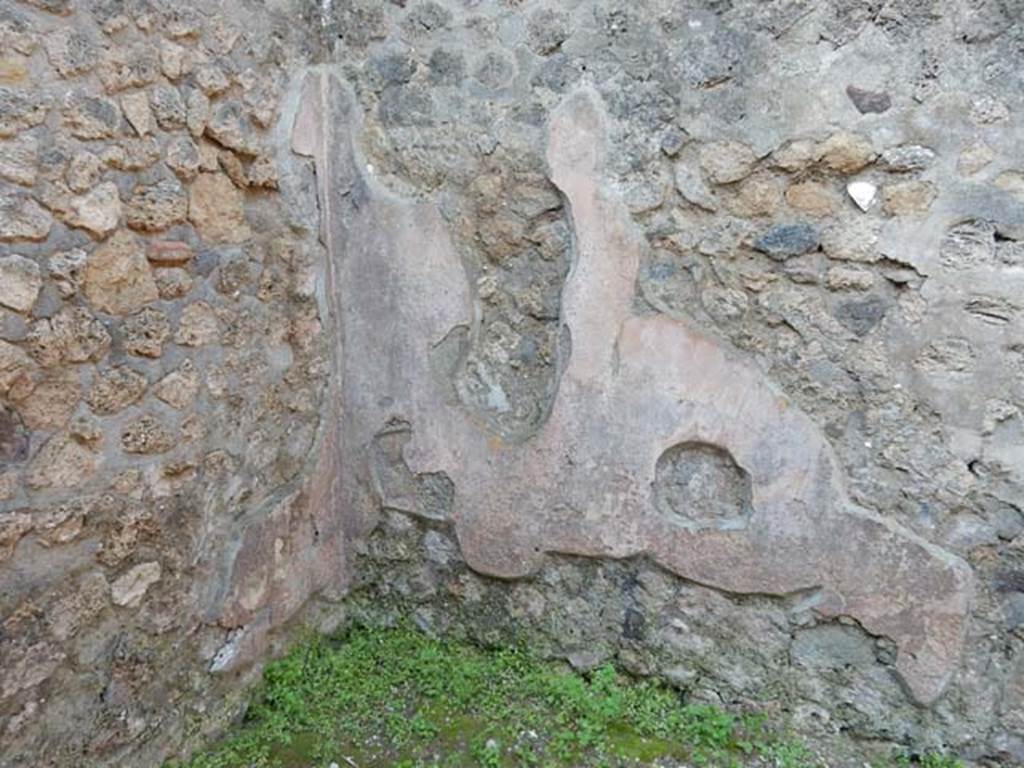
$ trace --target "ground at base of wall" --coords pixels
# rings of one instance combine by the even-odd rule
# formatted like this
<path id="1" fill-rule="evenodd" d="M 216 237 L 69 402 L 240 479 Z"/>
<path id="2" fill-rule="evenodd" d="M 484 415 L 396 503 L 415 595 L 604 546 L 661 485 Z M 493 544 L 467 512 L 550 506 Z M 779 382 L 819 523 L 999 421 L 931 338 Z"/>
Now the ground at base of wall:
<path id="1" fill-rule="evenodd" d="M 433 638 L 409 628 L 378 629 L 358 628 L 334 639 L 312 636 L 299 642 L 285 657 L 268 665 L 242 722 L 219 742 L 186 763 L 172 763 L 166 768 L 309 768 L 455 766 L 657 766 L 668 768 L 691 766 L 806 768 L 844 764 L 787 733 L 758 713 L 731 713 L 706 705 L 688 704 L 677 691 L 658 683 L 628 677 L 607 664 L 584 675 L 556 663 L 540 660 L 523 647 L 484 648 L 457 641 Z M 962 763 L 952 758 L 930 754 L 914 757 L 887 755 L 861 765 L 873 768 L 919 764 L 927 768 L 957 768 Z"/>

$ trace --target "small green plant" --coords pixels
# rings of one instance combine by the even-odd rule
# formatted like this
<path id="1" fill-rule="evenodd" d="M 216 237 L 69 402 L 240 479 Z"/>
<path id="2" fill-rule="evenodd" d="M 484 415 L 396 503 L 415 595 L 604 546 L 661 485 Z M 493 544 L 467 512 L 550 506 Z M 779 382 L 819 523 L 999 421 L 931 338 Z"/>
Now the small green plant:
<path id="1" fill-rule="evenodd" d="M 493 738 L 479 738 L 475 744 L 471 746 L 471 751 L 481 768 L 499 768 L 502 764 L 502 752 L 501 743 L 497 740 Z"/>
<path id="2" fill-rule="evenodd" d="M 898 756 L 895 760 L 895 765 L 899 768 L 963 768 L 963 763 L 957 758 L 939 753 L 933 752 L 930 752 L 914 757 L 905 754 Z"/>
<path id="3" fill-rule="evenodd" d="M 332 762 L 364 768 L 466 768 L 510 768 L 609 767 L 649 765 L 663 759 L 716 768 L 748 767 L 809 768 L 820 765 L 802 745 L 770 728 L 763 715 L 735 715 L 711 706 L 686 702 L 677 691 L 655 682 L 629 679 L 607 664 L 585 675 L 536 657 L 522 647 L 487 651 L 472 645 L 435 639 L 406 627 L 388 630 L 359 628 L 336 640 L 312 636 L 296 645 L 287 656 L 268 665 L 240 726 L 223 740 L 185 763 L 171 763 L 169 768 L 319 768 Z M 914 763 L 895 761 L 897 767 L 917 765 L 927 768 L 958 768 L 958 761 L 930 755 Z"/>

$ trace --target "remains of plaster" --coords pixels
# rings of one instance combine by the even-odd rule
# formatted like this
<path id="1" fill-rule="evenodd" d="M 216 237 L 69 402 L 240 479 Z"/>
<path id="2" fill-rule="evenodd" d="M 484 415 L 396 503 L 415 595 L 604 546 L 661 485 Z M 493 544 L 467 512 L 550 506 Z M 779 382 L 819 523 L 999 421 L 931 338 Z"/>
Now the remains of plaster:
<path id="1" fill-rule="evenodd" d="M 400 452 L 412 476 L 445 474 L 456 487 L 452 517 L 468 565 L 481 573 L 512 580 L 537 571 L 549 552 L 619 559 L 643 553 L 682 578 L 731 593 L 780 595 L 813 592 L 821 616 L 851 618 L 870 634 L 891 638 L 897 647 L 896 672 L 915 701 L 929 705 L 942 693 L 960 658 L 973 591 L 971 572 L 962 560 L 848 500 L 836 459 L 820 430 L 751 365 L 720 342 L 668 316 L 638 316 L 633 309 L 634 285 L 644 245 L 625 208 L 604 185 L 605 119 L 599 97 L 585 89 L 567 97 L 550 118 L 547 153 L 551 180 L 563 194 L 573 222 L 575 259 L 562 298 L 562 318 L 572 342 L 563 349 L 557 395 L 547 420 L 525 441 L 507 441 L 489 431 L 456 402 L 451 385 L 461 360 L 457 330 L 470 328 L 475 314 L 466 277 L 435 204 L 402 200 L 380 185 L 359 153 L 359 112 L 336 75 L 324 70 L 306 76 L 292 147 L 316 161 L 324 237 L 330 252 L 329 288 L 337 311 L 341 414 L 335 470 L 341 472 L 335 511 L 352 515 L 353 535 L 366 534 L 376 518 L 375 488 L 384 507 L 428 515 L 414 486 L 375 472 L 374 451 Z M 750 483 L 751 511 L 741 524 L 683 526 L 658 511 L 655 487 L 659 458 L 678 445 L 699 444 L 727 458 Z"/>

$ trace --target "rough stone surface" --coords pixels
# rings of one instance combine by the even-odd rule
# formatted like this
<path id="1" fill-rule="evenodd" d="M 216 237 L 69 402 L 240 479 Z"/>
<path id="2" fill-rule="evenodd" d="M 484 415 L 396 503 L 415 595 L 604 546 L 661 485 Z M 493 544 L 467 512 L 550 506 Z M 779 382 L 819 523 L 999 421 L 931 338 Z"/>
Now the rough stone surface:
<path id="1" fill-rule="evenodd" d="M 804 214 L 817 218 L 829 216 L 834 212 L 837 206 L 836 195 L 828 185 L 814 181 L 804 181 L 793 184 L 786 189 L 785 198 L 790 207 Z"/>
<path id="2" fill-rule="evenodd" d="M 914 216 L 926 213 L 930 207 L 936 195 L 934 186 L 931 182 L 917 181 L 908 181 L 887 185 L 882 190 L 882 208 L 888 214 L 894 216 Z"/>
<path id="3" fill-rule="evenodd" d="M 142 87 L 155 82 L 160 71 L 159 56 L 158 52 L 153 46 L 143 42 L 108 48 L 98 67 L 99 77 L 107 93 L 113 93 L 130 88 Z"/>
<path id="4" fill-rule="evenodd" d="M 70 210 L 66 220 L 69 225 L 86 229 L 101 237 L 108 235 L 118 227 L 121 218 L 122 208 L 118 187 L 112 182 L 105 182 L 86 194 L 74 198 L 69 201 Z"/>
<path id="5" fill-rule="evenodd" d="M 741 180 L 750 174 L 756 162 L 757 158 L 752 149 L 748 146 L 739 142 L 731 141 L 724 141 L 710 144 L 701 149 L 700 162 L 702 168 L 712 182 L 718 184 L 725 184 Z"/>
<path id="6" fill-rule="evenodd" d="M 128 367 L 118 366 L 98 374 L 89 392 L 87 400 L 89 406 L 96 414 L 109 415 L 118 412 L 140 399 L 148 385 L 146 377 Z"/>
<path id="7" fill-rule="evenodd" d="M 160 298 L 167 300 L 177 299 L 187 295 L 191 289 L 194 281 L 186 270 L 176 267 L 170 267 L 155 271 L 154 278 L 157 285 Z"/>
<path id="8" fill-rule="evenodd" d="M 979 172 L 992 162 L 995 158 L 995 153 L 988 145 L 983 142 L 979 141 L 963 149 L 958 160 L 958 170 L 962 176 L 973 176 Z"/>
<path id="9" fill-rule="evenodd" d="M 212 243 L 242 243 L 251 236 L 244 214 L 244 197 L 225 174 L 213 173 L 203 173 L 195 180 L 191 187 L 188 207 L 188 218 L 195 226 L 201 235 Z"/>
<path id="10" fill-rule="evenodd" d="M 185 181 L 190 181 L 196 176 L 200 167 L 200 159 L 199 150 L 195 143 L 187 136 L 179 136 L 169 144 L 166 150 L 166 163 L 178 177 Z"/>
<path id="11" fill-rule="evenodd" d="M 165 453 L 173 447 L 174 441 L 174 436 L 168 428 L 161 420 L 154 416 L 147 414 L 132 421 L 121 432 L 121 446 L 125 452 L 137 454 L 150 454 Z"/>
<path id="12" fill-rule="evenodd" d="M 92 95 L 84 91 L 78 90 L 67 94 L 63 101 L 62 115 L 64 124 L 69 133 L 76 138 L 88 140 L 111 138 L 117 135 L 120 129 L 121 112 L 116 102 L 101 96 Z"/>
<path id="13" fill-rule="evenodd" d="M 207 124 L 205 130 L 210 137 L 226 148 L 245 154 L 256 154 L 258 150 L 247 123 L 243 109 L 239 103 L 228 101 L 221 104 L 213 111 Z"/>
<path id="14" fill-rule="evenodd" d="M 152 114 L 148 95 L 144 90 L 121 96 L 121 107 L 127 121 L 139 136 L 146 136 L 152 131 Z"/>
<path id="15" fill-rule="evenodd" d="M 204 132 L 210 116 L 210 102 L 208 98 L 201 90 L 194 89 L 188 92 L 186 99 L 186 124 L 190 133 L 195 137 L 201 136 Z"/>
<path id="16" fill-rule="evenodd" d="M 841 132 L 832 135 L 818 147 L 818 154 L 821 162 L 829 169 L 847 174 L 856 173 L 873 161 L 875 154 L 871 144 L 865 137 L 847 132 Z"/>
<path id="17" fill-rule="evenodd" d="M 175 342 L 185 346 L 201 346 L 213 343 L 218 339 L 220 333 L 219 320 L 210 305 L 204 302 L 196 302 L 185 307 L 182 312 L 177 332 L 175 336 Z"/>
<path id="18" fill-rule="evenodd" d="M 93 188 L 101 177 L 104 170 L 103 161 L 93 153 L 86 151 L 82 151 L 77 153 L 71 158 L 64 175 L 68 186 L 71 191 L 77 193 L 83 193 Z M 119 205 L 119 201 L 113 204 L 113 197 L 107 188 L 106 196 L 110 198 L 112 205 Z"/>
<path id="19" fill-rule="evenodd" d="M 87 447 L 69 435 L 54 435 L 40 450 L 26 476 L 26 481 L 30 488 L 65 488 L 70 489 L 82 486 L 96 473 L 101 463 L 101 458 Z"/>
<path id="20" fill-rule="evenodd" d="M 5 257 L 0 257 L 0 304 L 20 312 L 29 312 L 37 299 L 42 284 L 41 270 L 36 262 L 18 255 L 12 255 Z"/>
<path id="21" fill-rule="evenodd" d="M 136 187 L 126 205 L 125 218 L 129 227 L 146 232 L 157 232 L 162 231 L 177 223 L 184 222 L 188 214 L 189 204 L 187 195 L 178 183 L 172 180 L 163 180 L 153 185 Z"/>
<path id="22" fill-rule="evenodd" d="M 705 184 L 700 174 L 689 164 L 680 163 L 676 167 L 674 175 L 676 189 L 685 201 L 710 212 L 716 211 L 718 207 L 716 200 Z"/>
<path id="23" fill-rule="evenodd" d="M 165 77 L 172 81 L 176 81 L 188 71 L 190 65 L 188 49 L 170 40 L 161 41 L 160 54 L 161 68 Z"/>
<path id="24" fill-rule="evenodd" d="M 0 242 L 21 241 L 36 241 L 46 239 L 53 224 L 52 217 L 34 200 L 22 193 L 9 193 L 0 196 Z"/>
<path id="25" fill-rule="evenodd" d="M 773 259 L 781 261 L 803 254 L 816 248 L 819 244 L 819 237 L 816 229 L 809 224 L 799 223 L 797 224 L 782 224 L 771 227 L 756 238 L 752 244 L 755 249 L 764 253 Z"/>
<path id="26" fill-rule="evenodd" d="M 155 387 L 155 394 L 160 400 L 177 409 L 184 409 L 194 402 L 199 386 L 199 375 L 195 365 L 189 360 L 185 360 L 177 370 L 171 372 L 157 383 Z"/>
<path id="27" fill-rule="evenodd" d="M 152 358 L 159 358 L 163 353 L 163 344 L 168 338 L 170 334 L 170 324 L 165 314 L 155 309 L 147 307 L 140 312 L 125 319 L 121 326 L 122 343 L 125 351 L 133 355 Z"/>
<path id="28" fill-rule="evenodd" d="M 912 144 L 906 144 L 889 148 L 881 153 L 880 162 L 887 170 L 898 173 L 908 173 L 926 170 L 935 162 L 935 154 L 930 148 Z"/>
<path id="29" fill-rule="evenodd" d="M 186 120 L 186 105 L 177 88 L 169 86 L 163 86 L 153 89 L 151 96 L 151 102 L 152 112 L 159 127 L 165 130 L 172 130 L 184 128 Z"/>
<path id="30" fill-rule="evenodd" d="M 82 281 L 85 296 L 93 307 L 109 314 L 127 314 L 158 298 L 157 289 L 141 243 L 134 235 L 121 230 L 90 255 L 83 270 Z"/>
<path id="31" fill-rule="evenodd" d="M 150 241 L 147 246 L 146 257 L 154 267 L 178 267 L 188 264 L 193 258 L 193 249 L 186 243 L 178 241 Z"/>
<path id="32" fill-rule="evenodd" d="M 149 588 L 160 580 L 161 574 L 161 567 L 159 562 L 147 562 L 135 566 L 111 584 L 111 596 L 114 603 L 119 606 L 126 607 L 137 607 L 142 601 Z"/>
<path id="33" fill-rule="evenodd" d="M 83 250 L 77 249 L 66 251 L 59 251 L 51 254 L 48 261 L 49 277 L 53 280 L 56 287 L 61 296 L 66 299 L 75 295 L 80 285 L 82 270 L 89 255 Z"/>
<path id="34" fill-rule="evenodd" d="M 15 403 L 26 425 L 35 430 L 50 430 L 63 428 L 67 425 L 79 402 L 81 391 L 79 382 L 73 371 L 58 368 L 36 378 L 35 384 L 30 391 L 16 396 Z"/>
<path id="35" fill-rule="evenodd" d="M 0 178 L 25 186 L 33 186 L 36 180 L 37 170 L 38 140 L 29 135 L 23 135 L 9 141 L 0 141 Z"/>
<path id="36" fill-rule="evenodd" d="M 64 306 L 55 316 L 34 322 L 26 338 L 31 355 L 44 367 L 52 367 L 62 363 L 78 363 L 97 360 L 104 356 L 110 347 L 111 337 L 105 326 L 84 307 Z"/>
<path id="37" fill-rule="evenodd" d="M 0 137 L 12 137 L 21 131 L 40 124 L 45 120 L 50 104 L 50 99 L 44 94 L 36 92 L 27 92 L 0 86 Z"/>
<path id="38" fill-rule="evenodd" d="M 33 368 L 32 360 L 24 350 L 12 343 L 5 341 L 0 341 L 0 393 L 6 397 L 10 395 L 12 390 L 19 390 Z"/>
<path id="39" fill-rule="evenodd" d="M 69 78 L 85 74 L 94 67 L 97 59 L 95 43 L 84 31 L 72 29 L 63 28 L 47 36 L 45 42 L 45 49 L 50 62 L 62 77 Z"/>
<path id="40" fill-rule="evenodd" d="M 160 157 L 160 148 L 154 139 L 150 138 L 143 139 L 137 138 L 120 141 L 118 146 L 111 147 L 104 154 L 105 161 L 111 166 L 119 170 L 132 172 L 144 170 L 153 165 Z"/>

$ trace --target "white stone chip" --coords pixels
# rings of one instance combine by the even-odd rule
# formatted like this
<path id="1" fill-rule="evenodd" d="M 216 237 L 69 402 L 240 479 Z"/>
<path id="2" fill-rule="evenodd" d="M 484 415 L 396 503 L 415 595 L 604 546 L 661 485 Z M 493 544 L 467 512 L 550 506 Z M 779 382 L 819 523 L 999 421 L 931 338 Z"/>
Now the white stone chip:
<path id="1" fill-rule="evenodd" d="M 860 209 L 865 212 L 872 206 L 877 194 L 877 188 L 873 183 L 862 181 L 855 181 L 848 184 L 847 189 L 849 195 Z"/>

